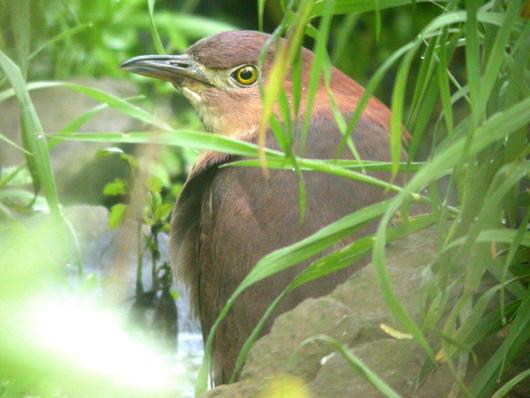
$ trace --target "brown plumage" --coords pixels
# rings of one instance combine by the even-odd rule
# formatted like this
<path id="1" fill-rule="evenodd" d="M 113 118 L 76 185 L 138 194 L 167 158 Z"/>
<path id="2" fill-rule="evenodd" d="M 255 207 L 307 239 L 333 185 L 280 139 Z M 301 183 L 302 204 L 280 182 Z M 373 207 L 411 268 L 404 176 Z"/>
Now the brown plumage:
<path id="1" fill-rule="evenodd" d="M 207 151 L 199 157 L 178 200 L 172 221 L 171 240 L 171 257 L 178 276 L 183 278 L 190 290 L 193 304 L 199 316 L 205 337 L 229 297 L 259 259 L 268 253 L 304 238 L 330 223 L 369 204 L 382 200 L 384 194 L 380 189 L 324 174 L 304 173 L 307 193 L 307 208 L 304 224 L 299 221 L 297 177 L 290 171 L 271 171 L 269 179 L 257 168 L 218 168 L 219 165 L 237 157 Z M 137 57 L 124 63 L 123 67 L 138 73 L 171 81 L 191 101 L 209 131 L 255 142 L 262 109 L 261 97 L 257 83 L 246 86 L 234 82 L 234 72 L 238 67 L 248 65 L 257 66 L 260 52 L 269 35 L 250 31 L 234 31 L 211 36 L 190 47 L 185 55 Z M 270 303 L 309 262 L 306 262 L 260 282 L 245 291 L 221 325 L 214 342 L 213 360 L 216 384 L 225 381 L 231 374 L 240 348 Z M 381 103 L 372 97 L 354 133 L 354 141 L 361 157 L 370 160 L 388 160 L 388 126 L 391 112 Z M 310 158 L 334 158 L 341 136 L 332 114 L 325 89 L 321 87 L 317 93 L 304 156 Z M 275 316 L 293 307 L 305 298 L 328 293 L 361 265 L 357 265 L 294 290 L 282 304 Z M 337 69 L 333 69 L 331 85 L 338 107 L 345 117 L 351 116 L 364 89 Z M 312 55 L 309 50 L 303 49 L 302 98 L 301 111 L 303 115 Z M 274 58 L 274 47 L 270 47 L 263 69 L 258 73 L 265 83 Z M 267 135 L 267 147 L 278 148 L 270 131 Z M 286 92 L 290 97 L 291 83 L 289 75 L 284 85 Z M 342 158 L 351 159 L 349 152 L 343 151 Z M 341 242 L 334 250 L 348 242 Z"/>

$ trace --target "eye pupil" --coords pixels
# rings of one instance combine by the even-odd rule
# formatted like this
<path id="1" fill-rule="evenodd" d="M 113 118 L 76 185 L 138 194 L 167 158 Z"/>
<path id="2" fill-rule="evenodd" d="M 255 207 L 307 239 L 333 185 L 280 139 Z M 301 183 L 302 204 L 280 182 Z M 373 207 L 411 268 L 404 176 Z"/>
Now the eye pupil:
<path id="1" fill-rule="evenodd" d="M 248 80 L 252 79 L 253 75 L 253 71 L 249 69 L 245 69 L 241 71 L 240 76 L 243 80 Z"/>

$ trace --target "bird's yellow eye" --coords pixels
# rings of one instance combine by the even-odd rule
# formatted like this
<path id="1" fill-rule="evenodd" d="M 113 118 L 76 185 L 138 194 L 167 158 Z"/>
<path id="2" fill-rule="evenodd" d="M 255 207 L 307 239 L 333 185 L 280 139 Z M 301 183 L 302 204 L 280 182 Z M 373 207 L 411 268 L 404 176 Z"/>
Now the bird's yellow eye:
<path id="1" fill-rule="evenodd" d="M 258 77 L 258 72 L 256 67 L 251 65 L 247 65 L 242 67 L 241 67 L 236 70 L 232 73 L 233 78 L 241 85 L 249 86 L 253 84 L 257 81 Z"/>

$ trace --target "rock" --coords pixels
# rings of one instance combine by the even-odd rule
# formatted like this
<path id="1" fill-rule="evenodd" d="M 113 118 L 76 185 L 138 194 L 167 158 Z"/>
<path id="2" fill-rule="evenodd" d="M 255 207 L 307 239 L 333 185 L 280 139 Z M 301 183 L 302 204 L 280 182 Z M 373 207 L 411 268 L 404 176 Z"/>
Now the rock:
<path id="1" fill-rule="evenodd" d="M 299 347 L 300 343 L 316 334 L 324 334 L 339 339 L 355 340 L 363 326 L 363 320 L 352 314 L 348 307 L 335 299 L 325 297 L 318 299 L 307 299 L 298 306 L 295 311 L 289 311 L 277 319 L 268 337 L 258 341 L 249 356 L 248 362 L 241 375 L 242 380 L 262 377 L 264 375 L 273 375 L 285 372 L 309 380 L 315 377 L 320 367 L 320 359 L 329 353 L 329 347 L 322 343 L 314 342 L 303 347 Z M 303 355 L 297 355 L 294 351 L 297 347 L 303 350 Z M 285 347 L 292 347 L 286 352 Z M 272 342 L 281 342 L 276 345 Z"/>
<path id="2" fill-rule="evenodd" d="M 422 351 L 415 342 L 408 340 L 400 340 L 389 338 L 383 338 L 355 346 L 351 351 L 356 356 L 388 385 L 403 397 L 431 397 L 446 396 L 447 388 L 447 383 L 450 379 L 448 372 L 444 372 L 444 377 L 431 378 L 425 383 L 420 391 L 415 393 L 414 390 L 424 357 Z M 313 398 L 323 397 L 349 397 L 378 398 L 383 395 L 369 382 L 350 366 L 340 354 L 332 353 L 329 358 L 321 367 L 316 378 L 311 382 L 310 387 Z"/>

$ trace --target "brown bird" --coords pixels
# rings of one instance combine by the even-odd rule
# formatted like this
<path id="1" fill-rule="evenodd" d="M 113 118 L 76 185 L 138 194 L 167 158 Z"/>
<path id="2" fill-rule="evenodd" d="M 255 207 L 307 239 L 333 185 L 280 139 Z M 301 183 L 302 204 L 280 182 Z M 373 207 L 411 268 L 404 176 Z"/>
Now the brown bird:
<path id="1" fill-rule="evenodd" d="M 284 170 L 271 171 L 268 179 L 259 169 L 237 167 L 218 168 L 222 164 L 238 158 L 220 153 L 206 152 L 199 157 L 182 191 L 172 218 L 171 241 L 171 258 L 177 274 L 189 286 L 193 306 L 200 319 L 205 338 L 227 300 L 258 260 L 270 252 L 300 240 L 342 217 L 365 206 L 383 199 L 383 191 L 375 187 L 320 173 L 304 173 L 307 195 L 306 215 L 303 224 L 299 219 L 298 199 L 298 178 L 293 172 Z M 169 56 L 148 55 L 133 58 L 125 62 L 121 67 L 136 73 L 169 81 L 189 100 L 210 132 L 237 138 L 245 141 L 256 142 L 263 105 L 258 83 L 266 83 L 274 61 L 275 47 L 269 47 L 263 66 L 259 67 L 260 52 L 270 35 L 252 31 L 232 31 L 208 37 L 192 45 L 185 54 Z M 240 348 L 270 303 L 309 262 L 305 262 L 262 281 L 245 291 L 220 326 L 214 342 L 213 365 L 215 384 L 226 382 L 232 372 Z M 361 157 L 368 160 L 388 160 L 389 144 L 388 130 L 390 110 L 373 97 L 364 111 L 353 135 L 356 147 Z M 321 84 L 316 96 L 304 157 L 321 159 L 334 158 L 341 135 L 334 118 L 325 87 Z M 304 299 L 328 293 L 360 265 L 312 282 L 292 292 L 282 304 L 275 316 L 293 307 Z M 351 116 L 363 91 L 362 87 L 340 71 L 333 68 L 330 86 L 339 109 L 345 117 Z M 302 48 L 302 86 L 300 118 L 304 112 L 313 52 Z M 292 103 L 292 81 L 289 73 L 283 85 L 288 98 Z M 277 148 L 272 132 L 267 131 L 267 147 Z M 351 160 L 350 151 L 345 151 L 340 157 Z M 343 242 L 331 249 L 335 250 L 348 242 Z M 301 139 L 297 133 L 295 148 Z"/>

